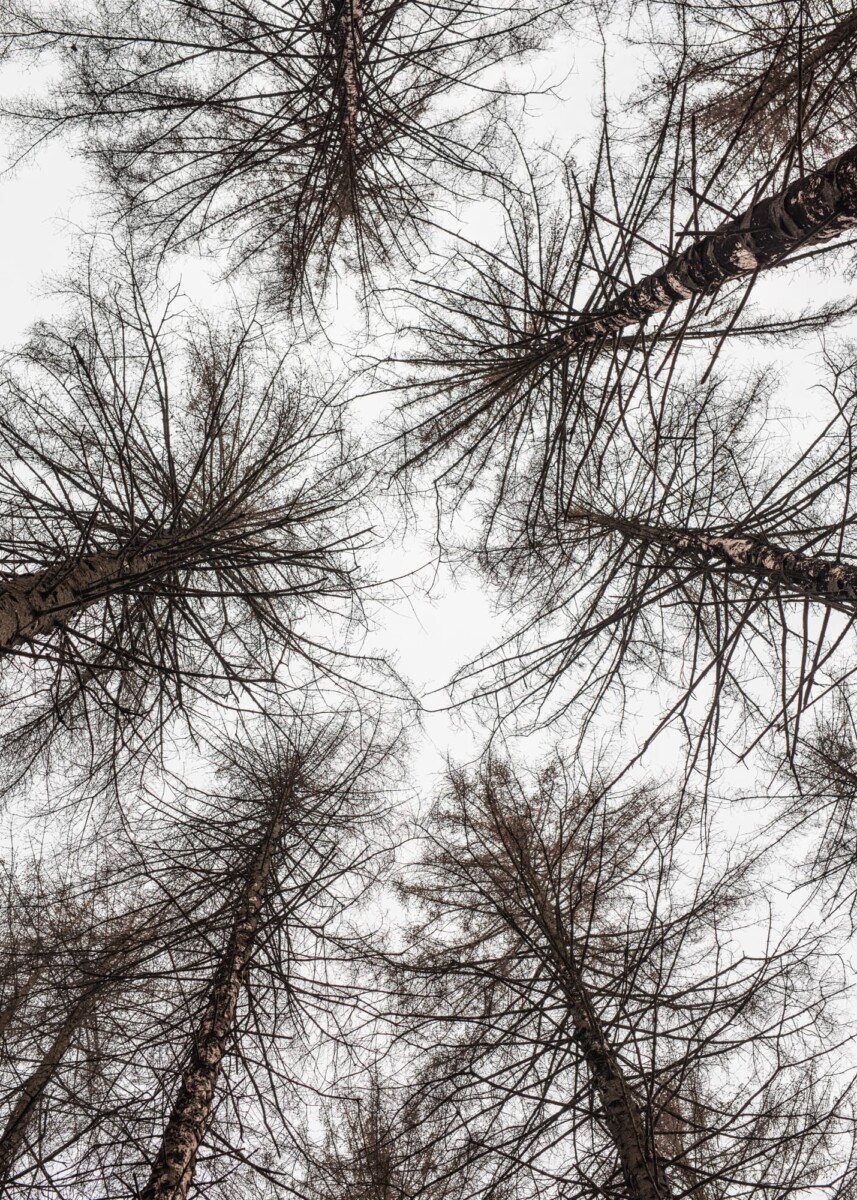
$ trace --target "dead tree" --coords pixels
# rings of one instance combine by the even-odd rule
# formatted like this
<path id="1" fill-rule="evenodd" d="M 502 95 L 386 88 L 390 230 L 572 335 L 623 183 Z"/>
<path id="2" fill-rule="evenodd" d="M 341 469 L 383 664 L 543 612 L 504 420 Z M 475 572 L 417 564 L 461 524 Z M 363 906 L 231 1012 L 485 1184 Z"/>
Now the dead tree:
<path id="1" fill-rule="evenodd" d="M 153 977 L 151 970 L 157 939 L 165 937 L 169 914 L 162 904 L 146 902 L 125 874 L 115 875 L 116 862 L 89 878 L 81 866 L 58 856 L 51 868 L 57 882 L 42 881 L 37 893 L 30 890 L 25 913 L 16 909 L 14 917 L 38 942 L 38 957 L 3 1012 L 2 1113 L 0 1117 L 0 1181 L 4 1194 L 26 1196 L 46 1176 L 55 1178 L 55 1166 L 86 1131 L 95 1110 L 115 1102 L 123 1083 L 114 1076 L 111 1054 L 119 1028 L 126 1034 L 140 1005 L 150 999 Z"/>
<path id="2" fill-rule="evenodd" d="M 446 1200 L 478 1193 L 480 1186 L 460 1142 L 455 1139 L 456 1113 L 422 1103 L 419 1081 L 409 1080 L 400 1063 L 395 1077 L 383 1077 L 376 1068 L 344 1095 L 326 1103 L 323 1110 L 324 1136 L 320 1146 L 308 1141 L 308 1165 L 302 1189 L 315 1200 Z"/>
<path id="3" fill-rule="evenodd" d="M 424 1094 L 453 1107 L 472 1130 L 472 1153 L 492 1161 L 498 1181 L 530 1169 L 548 1190 L 559 1181 L 580 1196 L 659 1197 L 754 1196 L 761 1185 L 794 1196 L 808 1186 L 845 1186 L 855 1175 L 846 1079 L 832 1082 L 840 1034 L 834 1025 L 839 972 L 827 973 L 820 931 L 766 931 L 750 951 L 743 933 L 758 880 L 747 858 L 714 854 L 700 867 L 697 813 L 646 785 L 620 795 L 604 793 L 597 780 L 576 780 L 560 761 L 531 776 L 491 759 L 473 772 L 455 771 L 428 827 L 421 873 L 404 885 L 427 918 L 415 931 L 409 998 L 412 1036 L 425 1050 Z"/>
<path id="4" fill-rule="evenodd" d="M 219 1194 L 226 1179 L 287 1183 L 306 1159 L 300 1110 L 331 1085 L 315 1060 L 346 1066 L 365 1036 L 359 1028 L 371 1006 L 371 987 L 353 974 L 366 952 L 365 933 L 352 927 L 348 909 L 361 902 L 387 858 L 389 839 L 384 827 L 393 747 L 370 716 L 314 719 L 305 711 L 247 734 L 247 743 L 219 746 L 215 774 L 203 759 L 194 766 L 200 787 L 164 786 L 127 803 L 123 835 L 111 838 L 120 857 L 111 886 L 125 900 L 140 898 L 132 911 L 134 937 L 116 920 L 95 922 L 92 953 L 82 953 L 79 928 L 7 1038 L 15 1086 L 9 1089 L 9 1114 L 0 1141 L 10 1195 L 30 1196 L 46 1183 L 70 1196 L 129 1191 L 148 1196 L 184 1196 L 192 1180 L 194 1192 Z"/>
<path id="5" fill-rule="evenodd" d="M 818 154 L 830 154 L 836 146 L 839 131 L 854 119 L 855 90 L 854 55 L 857 44 L 857 20 L 850 5 L 832 0 L 817 4 L 779 0 L 761 8 L 741 3 L 662 5 L 653 13 L 652 34 L 660 47 L 670 42 L 663 27 L 673 6 L 677 53 L 667 57 L 660 89 L 672 89 L 677 77 L 688 92 L 687 106 L 693 118 L 700 150 L 726 156 L 733 171 L 737 159 L 744 168 L 774 170 L 785 161 L 818 160 Z"/>
<path id="6" fill-rule="evenodd" d="M 290 369 L 286 351 L 270 346 L 256 320 L 235 315 L 230 325 L 194 324 L 176 311 L 176 300 L 158 301 L 134 277 L 110 287 L 83 289 L 64 325 L 43 328 L 6 366 L 0 422 L 0 655 L 7 744 L 19 769 L 69 743 L 110 766 L 156 749 L 174 719 L 191 719 L 205 704 L 258 705 L 278 687 L 296 686 L 302 672 L 343 677 L 349 626 L 360 617 L 360 574 L 354 555 L 368 544 L 369 529 L 360 523 L 360 470 L 333 397 L 314 385 L 297 358 Z"/>
<path id="7" fill-rule="evenodd" d="M 135 216 L 163 244 L 178 244 L 201 235 L 235 248 L 236 261 L 268 267 L 275 292 L 290 305 L 320 292 L 344 257 L 368 282 L 374 265 L 412 259 L 427 231 L 425 221 L 434 194 L 452 195 L 452 184 L 468 172 L 491 169 L 481 151 L 490 123 L 474 121 L 492 89 L 488 70 L 540 44 L 568 6 L 563 2 L 541 6 L 493 0 L 476 11 L 460 0 L 440 10 L 396 0 L 317 0 L 284 5 L 231 3 L 219 9 L 143 6 L 85 12 L 69 6 L 11 8 L 3 25 L 10 46 L 60 53 L 65 69 L 55 94 L 16 111 L 29 142 L 55 130 L 78 129 Z"/>
<path id="8" fill-rule="evenodd" d="M 857 824 L 857 732 L 854 727 L 852 692 L 849 679 L 831 694 L 820 698 L 786 762 L 781 755 L 774 758 L 774 777 L 780 786 L 771 789 L 774 799 L 774 813 L 766 833 L 790 868 L 788 876 L 797 894 L 807 896 L 806 904 L 818 903 L 835 912 L 845 911 L 853 934 L 857 901 L 857 856 L 855 852 L 855 828 Z"/>
<path id="9" fill-rule="evenodd" d="M 667 120 L 645 152 L 626 164 L 605 130 L 590 177 L 568 162 L 560 179 L 533 164 L 526 187 L 508 179 L 495 196 L 506 230 L 497 246 L 465 241 L 438 268 L 400 295 L 409 315 L 393 374 L 385 374 L 390 390 L 400 394 L 404 372 L 407 391 L 395 421 L 403 473 L 433 462 L 439 482 L 470 490 L 493 476 L 520 473 L 521 463 L 546 487 L 559 472 L 566 487 L 604 429 L 621 429 L 624 407 L 653 390 L 660 390 L 695 351 L 709 351 L 711 363 L 731 344 L 750 338 L 775 342 L 828 327 L 853 311 L 850 302 L 755 314 L 748 305 L 753 283 L 767 269 L 787 270 L 790 260 L 831 251 L 857 220 L 857 152 L 853 147 L 811 171 L 777 185 L 763 179 L 758 188 L 740 186 L 725 201 L 732 211 L 714 203 L 715 227 L 709 228 L 701 201 L 694 198 L 687 226 L 680 228 L 682 183 L 690 175 Z"/>
<path id="10" fill-rule="evenodd" d="M 855 386 L 849 350 L 828 353 L 826 367 L 830 406 L 800 451 L 775 430 L 768 411 L 772 382 L 765 373 L 738 390 L 721 380 L 672 379 L 655 405 L 628 406 L 620 438 L 612 429 L 576 470 L 573 490 L 561 491 L 558 480 L 509 475 L 487 503 L 481 534 L 469 544 L 508 612 L 506 635 L 460 669 L 455 680 L 457 699 L 504 695 L 504 706 L 528 723 L 572 713 L 578 738 L 600 719 L 621 720 L 643 691 L 656 698 L 658 717 L 637 733 L 641 744 L 668 725 L 682 724 L 693 766 L 708 762 L 725 742 L 739 756 L 769 729 L 780 729 L 787 752 L 812 695 L 848 672 L 841 653 L 852 644 L 857 606 L 849 497 L 855 468 L 852 445 Z"/>
<path id="11" fill-rule="evenodd" d="M 247 731 L 245 741 L 219 748 L 217 777 L 209 788 L 185 790 L 167 816 L 159 796 L 140 840 L 140 870 L 175 908 L 160 950 L 172 963 L 161 990 L 161 1026 L 154 1022 L 129 1053 L 129 1077 L 137 1079 L 134 1101 L 104 1117 L 81 1147 L 81 1181 L 99 1179 L 103 1189 L 132 1183 L 142 1197 L 179 1199 L 189 1192 L 217 1194 L 226 1178 L 243 1171 L 248 1179 L 291 1182 L 302 1144 L 301 1107 L 329 1085 L 315 1059 L 346 1062 L 360 1044 L 359 1015 L 371 1005 L 371 988 L 350 974 L 366 952 L 361 932 L 349 929 L 348 910 L 366 894 L 386 858 L 384 787 L 392 748 L 368 718 L 315 719 L 306 714 L 289 716 L 281 725 Z"/>

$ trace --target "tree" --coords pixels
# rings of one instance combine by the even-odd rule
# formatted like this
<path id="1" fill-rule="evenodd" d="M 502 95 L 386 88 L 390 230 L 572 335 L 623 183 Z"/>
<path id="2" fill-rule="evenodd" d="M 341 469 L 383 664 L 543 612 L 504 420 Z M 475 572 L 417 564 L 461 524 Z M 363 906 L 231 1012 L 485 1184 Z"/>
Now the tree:
<path id="1" fill-rule="evenodd" d="M 304 1153 L 301 1111 L 332 1085 L 325 1069 L 360 1053 L 362 1015 L 371 1010 L 371 993 L 352 971 L 367 956 L 366 931 L 352 928 L 348 912 L 365 900 L 389 852 L 385 824 L 393 746 L 367 714 L 313 717 L 308 710 L 244 730 L 242 737 L 210 750 L 217 771 L 197 788 L 175 781 L 170 796 L 159 791 L 133 813 L 133 843 L 127 854 L 127 876 L 159 898 L 165 912 L 151 933 L 151 996 L 127 1021 L 123 1038 L 103 1048 L 118 1086 L 109 1101 L 82 1119 L 69 1104 L 78 1131 L 41 1158 L 68 1195 L 137 1193 L 148 1198 L 220 1193 L 233 1180 L 290 1186 Z"/>
<path id="2" fill-rule="evenodd" d="M 835 681 L 849 668 L 838 660 L 851 644 L 856 606 L 849 499 L 854 470 L 852 445 L 854 381 L 850 349 L 824 354 L 829 405 L 795 447 L 794 427 L 786 426 L 775 442 L 769 408 L 773 381 L 766 372 L 736 390 L 723 378 L 683 378 L 675 371 L 663 392 L 626 406 L 621 431 L 609 428 L 574 471 L 573 485 L 529 473 L 521 462 L 485 499 L 482 527 L 469 545 L 509 614 L 506 636 L 462 667 L 455 678 L 460 702 L 473 695 L 505 698 L 500 713 L 548 721 L 571 713 L 580 745 L 593 722 L 631 718 L 639 693 L 656 700 L 659 719 L 634 735 L 639 746 L 669 722 L 682 723 L 694 764 L 710 765 L 719 747 L 738 757 L 768 729 L 781 729 L 787 750 L 814 691 Z"/>
<path id="3" fill-rule="evenodd" d="M 798 313 L 749 315 L 746 304 L 759 273 L 836 246 L 838 237 L 857 221 L 857 151 L 852 147 L 813 171 L 773 189 L 766 179 L 737 200 L 713 230 L 702 229 L 697 196 L 689 222 L 679 232 L 679 192 L 688 166 L 679 160 L 681 133 L 670 132 L 670 111 L 638 164 L 621 162 L 605 126 L 590 179 L 569 160 L 558 174 L 537 161 L 526 164 L 529 177 L 522 186 L 509 177 L 495 195 L 505 227 L 497 246 L 465 241 L 403 296 L 412 307 L 395 367 L 406 372 L 407 397 L 398 407 L 396 433 L 401 442 L 401 472 L 437 462 L 437 480 L 469 491 L 482 480 L 529 472 L 539 486 L 549 486 L 558 472 L 567 487 L 604 429 L 621 430 L 625 405 L 667 385 L 682 357 L 709 346 L 712 363 L 728 343 L 748 338 L 777 341 L 829 327 L 851 312 L 850 302 L 806 305 Z M 403 381 L 387 372 L 388 388 L 398 394 Z M 668 228 L 668 248 L 660 249 Z"/>
<path id="4" fill-rule="evenodd" d="M 580 779 L 558 760 L 532 776 L 492 758 L 472 771 L 453 771 L 428 828 L 420 876 L 404 884 L 426 919 L 417 927 L 408 990 L 419 1043 L 424 1047 L 427 1093 L 455 1105 L 474 1132 L 474 1153 L 493 1161 L 498 1180 L 531 1169 L 544 1192 L 571 1187 L 581 1197 L 757 1196 L 760 1186 L 788 1197 L 810 1187 L 846 1188 L 855 1175 L 847 1076 L 841 1080 L 821 1034 L 835 1017 L 839 975 L 819 930 L 777 932 L 750 904 L 760 885 L 759 864 L 725 849 L 699 862 L 697 812 L 650 785 L 606 795 L 597 779 Z"/>
<path id="5" fill-rule="evenodd" d="M 91 282 L 70 298 L 66 323 L 38 328 L 31 342 L 6 365 L 0 426 L 0 561 L 0 651 L 15 772 L 66 742 L 89 742 L 91 764 L 105 763 L 112 772 L 127 757 L 155 750 L 177 716 L 190 721 L 207 703 L 260 705 L 272 689 L 298 685 L 303 670 L 319 679 L 345 670 L 348 625 L 359 618 L 361 578 L 354 555 L 368 544 L 369 528 L 359 523 L 360 469 L 333 397 L 316 388 L 297 358 L 271 344 L 252 315 L 222 324 L 189 321 L 176 310 L 175 296 L 158 302 L 133 275 L 103 288 Z"/>
<path id="6" fill-rule="evenodd" d="M 132 8 L 10 7 L 4 27 L 11 47 L 57 52 L 63 64 L 62 79 L 52 96 L 17 109 L 33 142 L 51 131 L 82 128 L 90 151 L 130 206 L 135 220 L 166 246 L 211 233 L 237 251 L 237 261 L 273 271 L 274 290 L 291 305 L 324 289 L 341 255 L 369 281 L 373 264 L 409 260 L 421 247 L 433 193 L 449 197 L 464 173 L 491 169 L 483 153 L 486 131 L 472 133 L 473 117 L 494 87 L 490 71 L 537 45 L 567 7 L 563 0 L 543 6 L 494 0 L 475 9 L 460 0 L 441 9 L 397 0 L 383 4 L 352 0 L 293 0 L 283 8 L 261 1 L 216 7 L 136 4 Z"/>
<path id="7" fill-rule="evenodd" d="M 154 966 L 168 911 L 130 882 L 114 844 L 107 863 L 88 873 L 84 856 L 70 859 L 63 851 L 53 862 L 42 861 L 33 874 L 25 908 L 18 903 L 9 915 L 20 926 L 20 939 L 30 943 L 30 961 L 35 960 L 3 1011 L 4 1063 L 2 1081 L 3 1113 L 0 1122 L 0 1183 L 6 1195 L 24 1195 L 38 1189 L 45 1174 L 61 1184 L 62 1178 L 53 1174 L 57 1159 L 87 1133 L 95 1115 L 120 1099 L 123 1081 L 111 1053 L 140 1008 L 147 1004 L 160 965 Z M 20 887 L 27 878 L 19 868 Z M 48 882 L 48 870 L 56 882 Z"/>
<path id="8" fill-rule="evenodd" d="M 719 156 L 727 154 L 731 166 L 737 157 L 750 168 L 774 170 L 782 163 L 829 153 L 836 144 L 838 128 L 854 119 L 854 51 L 857 44 L 857 21 L 850 6 L 834 0 L 807 3 L 778 0 L 760 7 L 742 3 L 674 5 L 680 54 L 668 53 L 661 88 L 673 89 L 676 76 L 689 91 L 689 107 L 701 146 Z M 672 39 L 665 38 L 661 23 L 667 4 L 657 14 L 657 42 L 666 48 Z"/>

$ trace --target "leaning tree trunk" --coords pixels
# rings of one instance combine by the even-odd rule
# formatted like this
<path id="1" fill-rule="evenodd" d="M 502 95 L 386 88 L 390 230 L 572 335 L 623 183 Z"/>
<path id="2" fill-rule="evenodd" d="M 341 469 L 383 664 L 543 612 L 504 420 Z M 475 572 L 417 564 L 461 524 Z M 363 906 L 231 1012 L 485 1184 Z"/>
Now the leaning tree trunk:
<path id="1" fill-rule="evenodd" d="M 242 985 L 255 942 L 262 904 L 270 877 L 274 852 L 282 834 L 283 808 L 281 804 L 272 820 L 245 887 L 228 944 L 215 976 L 207 1004 L 195 1034 L 189 1064 L 183 1074 L 181 1084 L 146 1186 L 141 1194 L 141 1200 L 184 1200 L 193 1177 L 197 1154 L 210 1120 L 216 1088 L 227 1044 L 233 1032 Z"/>
<path id="2" fill-rule="evenodd" d="M 48 635 L 86 607 L 129 584 L 133 579 L 147 576 L 159 567 L 159 555 L 152 553 L 129 555 L 118 553 L 91 554 L 35 573 L 22 573 L 0 580 L 0 655 L 16 650 L 36 637 Z"/>
<path id="3" fill-rule="evenodd" d="M 650 317 L 694 296 L 712 293 L 729 281 L 745 277 L 779 262 L 795 249 L 831 240 L 846 230 L 857 226 L 857 145 L 781 191 L 750 206 L 738 217 L 728 221 L 681 252 L 671 256 L 663 267 L 622 292 L 601 310 L 578 317 L 558 338 L 566 351 L 573 351 L 634 324 L 642 324 Z"/>
<path id="4" fill-rule="evenodd" d="M 529 872 L 528 884 L 538 906 L 538 920 L 549 947 L 547 967 L 561 988 L 570 1019 L 573 1038 L 579 1049 L 600 1104 L 608 1134 L 615 1148 L 627 1194 L 633 1200 L 671 1200 L 673 1194 L 654 1146 L 640 1103 L 629 1084 L 622 1066 L 602 1027 L 569 939 L 558 930 L 553 907 L 544 892 L 543 881 L 536 875 Z"/>
<path id="5" fill-rule="evenodd" d="M 97 1002 L 98 987 L 90 987 L 83 993 L 71 1010 L 41 1061 L 19 1090 L 17 1099 L 0 1137 L 0 1191 L 7 1182 L 13 1167 L 23 1148 L 29 1128 L 38 1111 L 43 1094 L 68 1050 L 75 1035 L 92 1012 Z"/>
<path id="6" fill-rule="evenodd" d="M 4 1005 L 0 1008 L 0 1038 L 4 1034 L 14 1019 L 16 1015 L 26 1002 L 30 994 L 44 972 L 45 968 L 45 963 L 39 963 L 29 971 L 24 979 L 13 986 L 11 995 Z"/>
<path id="7" fill-rule="evenodd" d="M 760 537 L 747 534 L 715 534 L 703 530 L 653 526 L 582 509 L 567 511 L 566 517 L 570 522 L 617 532 L 632 542 L 661 546 L 677 558 L 708 565 L 715 564 L 733 573 L 757 578 L 767 583 L 772 592 L 786 592 L 825 604 L 851 608 L 857 601 L 857 565 L 842 563 L 830 557 L 811 555 L 789 550 Z"/>

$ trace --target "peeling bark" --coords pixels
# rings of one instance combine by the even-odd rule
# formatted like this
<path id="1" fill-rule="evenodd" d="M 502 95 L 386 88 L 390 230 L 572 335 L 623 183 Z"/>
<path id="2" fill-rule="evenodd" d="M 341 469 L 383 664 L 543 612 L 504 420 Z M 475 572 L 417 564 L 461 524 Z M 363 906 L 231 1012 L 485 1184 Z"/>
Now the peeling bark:
<path id="1" fill-rule="evenodd" d="M 42 1095 L 68 1050 L 75 1035 L 95 1008 L 98 996 L 98 988 L 94 987 L 87 990 L 78 1000 L 67 1017 L 41 1061 L 21 1087 L 15 1104 L 0 1137 L 0 1185 L 5 1184 L 24 1145 L 29 1127 L 37 1113 Z"/>
<path id="2" fill-rule="evenodd" d="M 740 279 L 780 262 L 794 250 L 832 240 L 848 229 L 857 228 L 857 145 L 810 174 L 795 181 L 781 191 L 750 206 L 739 217 L 727 221 L 683 251 L 670 257 L 663 267 L 618 295 L 611 303 L 599 311 L 579 317 L 560 336 L 561 345 L 570 352 L 634 324 L 642 324 L 650 317 L 694 296 L 713 293 L 728 281 Z"/>
<path id="3" fill-rule="evenodd" d="M 36 637 L 49 634 L 55 629 L 63 626 L 72 615 L 123 586 L 131 579 L 150 573 L 157 564 L 157 556 L 152 554 L 127 555 L 105 553 L 86 556 L 62 566 L 28 574 L 22 573 L 0 580 L 0 655 L 16 649 Z"/>
<path id="4" fill-rule="evenodd" d="M 729 568 L 769 580 L 772 584 L 823 602 L 857 601 L 857 566 L 841 563 L 829 558 L 796 553 L 755 538 L 743 536 L 736 537 L 716 536 L 700 532 L 672 534 L 669 541 L 681 552 L 724 563 Z"/>
<path id="5" fill-rule="evenodd" d="M 340 134 L 341 142 L 342 174 L 338 191 L 338 206 L 342 215 L 349 216 L 354 214 L 354 186 L 357 168 L 358 122 L 360 99 L 360 64 L 363 36 L 363 0 L 342 0 L 340 12 L 336 18 L 335 39 L 337 50 L 337 77 L 340 93 Z"/>
<path id="6" fill-rule="evenodd" d="M 194 1172 L 198 1152 L 210 1120 L 216 1088 L 228 1042 L 233 1033 L 239 1000 L 247 967 L 254 947 L 262 905 L 272 868 L 273 855 L 282 833 L 284 800 L 272 820 L 247 882 L 225 952 L 215 976 L 207 1004 L 195 1034 L 188 1065 L 183 1074 L 179 1090 L 147 1183 L 141 1194 L 141 1200 L 185 1200 Z"/>
<path id="7" fill-rule="evenodd" d="M 857 600 L 857 565 L 843 563 L 829 557 L 804 554 L 786 549 L 762 538 L 746 534 L 713 534 L 703 530 L 654 526 L 587 510 L 570 510 L 566 515 L 567 521 L 612 530 L 633 541 L 659 545 L 674 551 L 678 556 L 720 564 L 729 570 L 762 579 L 770 583 L 772 590 L 781 589 L 827 604 L 848 606 Z"/>

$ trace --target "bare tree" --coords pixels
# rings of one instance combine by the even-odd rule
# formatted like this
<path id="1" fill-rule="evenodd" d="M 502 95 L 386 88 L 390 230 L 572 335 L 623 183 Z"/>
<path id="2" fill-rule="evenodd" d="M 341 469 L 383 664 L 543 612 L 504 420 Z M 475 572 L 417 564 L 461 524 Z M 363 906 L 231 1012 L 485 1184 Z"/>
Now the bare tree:
<path id="1" fill-rule="evenodd" d="M 66 324 L 43 328 L 6 366 L 0 427 L 3 461 L 0 470 L 0 638 L 8 744 L 14 748 L 16 770 L 68 740 L 90 742 L 92 757 L 113 766 L 130 753 L 155 749 L 174 717 L 189 718 L 205 704 L 258 704 L 277 687 L 296 686 L 301 677 L 340 675 L 347 668 L 348 627 L 360 617 L 360 575 L 354 553 L 368 544 L 369 529 L 360 523 L 360 464 L 343 431 L 335 398 L 317 389 L 298 359 L 268 343 L 253 316 L 220 325 L 187 323 L 173 301 L 157 302 L 134 277 L 110 287 L 88 286 L 71 298 Z"/>
<path id="2" fill-rule="evenodd" d="M 610 427 L 582 463 L 564 468 L 574 478 L 536 476 L 541 462 L 519 463 L 485 497 L 482 530 L 468 545 L 508 611 L 507 636 L 464 665 L 456 675 L 457 698 L 501 694 L 528 719 L 552 720 L 569 711 L 581 740 L 591 722 L 635 712 L 637 695 L 655 693 L 658 716 L 648 733 L 680 721 L 690 741 L 691 763 L 706 762 L 728 741 L 730 756 L 744 753 L 765 730 L 777 727 L 789 748 L 811 694 L 850 672 L 845 653 L 852 644 L 856 599 L 849 495 L 854 473 L 853 426 L 854 379 L 851 350 L 823 354 L 829 403 L 797 447 L 791 426 L 775 438 L 770 406 L 772 378 L 764 372 L 738 389 L 724 379 L 672 376 L 666 388 L 625 407 L 620 432 Z M 637 725 L 635 739 L 646 742 Z"/>
<path id="3" fill-rule="evenodd" d="M 853 119 L 855 108 L 854 50 L 857 45 L 857 21 L 850 5 L 834 0 L 782 0 L 762 6 L 739 3 L 677 5 L 665 4 L 653 8 L 652 39 L 666 51 L 662 88 L 674 88 L 676 73 L 689 94 L 687 105 L 694 121 L 701 148 L 725 156 L 733 171 L 737 160 L 751 169 L 775 170 L 782 162 L 815 159 L 836 149 L 841 128 Z M 674 7 L 674 26 L 664 28 L 669 8 Z"/>
<path id="4" fill-rule="evenodd" d="M 179 1198 L 189 1192 L 218 1194 L 231 1178 L 290 1186 L 304 1154 L 302 1111 L 332 1084 L 327 1072 L 360 1052 L 362 1014 L 371 1008 L 371 989 L 353 973 L 367 953 L 364 932 L 351 927 L 349 910 L 363 901 L 388 856 L 389 838 L 384 831 L 391 745 L 369 718 L 313 718 L 306 712 L 245 733 L 245 739 L 219 748 L 216 774 L 209 787 L 183 788 L 166 808 L 162 795 L 154 797 L 149 817 L 137 822 L 138 875 L 156 888 L 172 916 L 163 923 L 159 952 L 162 965 L 157 1000 L 137 1021 L 129 1045 L 113 1049 L 126 1081 L 123 1102 L 97 1112 L 73 1153 L 57 1159 L 57 1178 L 65 1170 L 75 1194 L 86 1195 L 93 1186 L 110 1196 L 131 1185 L 143 1196 Z"/>
<path id="5" fill-rule="evenodd" d="M 93 1112 L 117 1092 L 109 1049 L 151 990 L 153 958 L 160 948 L 169 914 L 162 903 L 153 902 L 130 883 L 117 858 L 90 876 L 83 865 L 62 855 L 50 865 L 53 873 L 64 872 L 69 878 L 52 885 L 43 879 L 28 895 L 26 913 L 17 905 L 11 914 L 38 951 L 36 961 L 4 1010 L 2 1096 L 5 1111 L 0 1119 L 0 1182 L 6 1195 L 29 1194 L 45 1171 L 50 1177 L 52 1158 L 85 1134 Z"/>
<path id="6" fill-rule="evenodd" d="M 421 876 L 405 885 L 427 915 L 417 932 L 410 995 L 426 1057 L 425 1088 L 456 1107 L 473 1130 L 473 1153 L 492 1160 L 498 1180 L 531 1169 L 545 1192 L 570 1187 L 577 1196 L 750 1196 L 770 1187 L 786 1197 L 809 1187 L 845 1188 L 855 1173 L 847 1078 L 837 1078 L 835 1007 L 840 978 L 818 931 L 778 933 L 749 904 L 760 881 L 747 857 L 711 854 L 700 867 L 696 814 L 651 787 L 605 795 L 596 780 L 578 780 L 558 761 L 532 777 L 491 759 L 473 772 L 454 771 L 429 829 Z M 751 947 L 746 940 L 747 921 L 757 932 Z"/>
<path id="7" fill-rule="evenodd" d="M 361 0 L 295 0 L 281 7 L 263 2 L 218 7 L 146 4 L 98 8 L 11 6 L 4 25 L 11 46 L 53 51 L 63 62 L 62 80 L 53 95 L 18 111 L 32 141 L 53 130 L 83 129 L 89 148 L 126 199 L 135 216 L 163 245 L 210 233 L 236 248 L 238 262 L 263 260 L 274 271 L 274 288 L 289 304 L 325 286 L 341 254 L 369 280 L 373 263 L 409 259 L 420 246 L 433 193 L 452 196 L 450 174 L 491 169 L 482 152 L 486 129 L 472 131 L 472 119 L 497 87 L 489 72 L 538 44 L 568 6 L 562 1 L 544 6 L 495 0 L 476 9 L 460 0 L 441 9 L 414 3 Z"/>
<path id="8" fill-rule="evenodd" d="M 385 373 L 390 391 L 400 394 L 404 372 L 407 395 L 397 410 L 404 471 L 436 460 L 439 480 L 467 489 L 487 479 L 520 473 L 522 463 L 541 487 L 558 475 L 567 488 L 602 431 L 621 429 L 624 408 L 635 398 L 666 387 L 683 360 L 708 350 L 711 365 L 727 345 L 747 339 L 781 341 L 830 326 L 852 312 L 850 302 L 804 305 L 794 312 L 751 312 L 748 298 L 760 273 L 836 246 L 838 236 L 854 226 L 857 153 L 852 148 L 812 172 L 773 188 L 767 181 L 728 200 L 735 208 L 719 210 L 715 229 L 704 228 L 697 195 L 682 229 L 682 182 L 698 183 L 667 120 L 633 164 L 614 144 L 606 123 L 594 165 L 588 174 L 569 161 L 557 169 L 533 161 L 524 186 L 509 177 L 495 195 L 505 225 L 498 245 L 463 242 L 434 270 L 401 294 L 409 307 L 395 373 Z"/>

